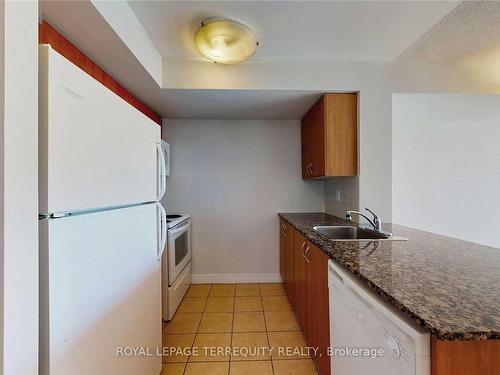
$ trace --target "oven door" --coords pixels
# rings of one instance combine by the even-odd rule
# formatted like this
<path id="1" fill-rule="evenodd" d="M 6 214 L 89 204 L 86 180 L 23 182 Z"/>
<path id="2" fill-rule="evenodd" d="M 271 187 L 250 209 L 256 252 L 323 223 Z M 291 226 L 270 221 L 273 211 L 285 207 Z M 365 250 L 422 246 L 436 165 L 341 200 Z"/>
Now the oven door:
<path id="1" fill-rule="evenodd" d="M 169 286 L 172 285 L 191 259 L 191 221 L 189 220 L 184 221 L 178 225 L 168 230 L 168 244 L 167 248 L 168 256 L 168 270 Z"/>

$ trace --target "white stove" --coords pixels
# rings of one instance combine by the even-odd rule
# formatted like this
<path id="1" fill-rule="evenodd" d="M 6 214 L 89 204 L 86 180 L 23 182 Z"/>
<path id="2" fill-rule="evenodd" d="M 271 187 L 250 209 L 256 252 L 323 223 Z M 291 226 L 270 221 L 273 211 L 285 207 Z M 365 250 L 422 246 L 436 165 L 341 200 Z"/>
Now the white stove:
<path id="1" fill-rule="evenodd" d="M 163 311 L 162 315 L 164 320 L 171 320 L 191 283 L 191 220 L 190 215 L 184 214 L 171 214 L 166 214 L 167 220 L 167 237 L 166 246 L 162 258 L 162 299 Z"/>

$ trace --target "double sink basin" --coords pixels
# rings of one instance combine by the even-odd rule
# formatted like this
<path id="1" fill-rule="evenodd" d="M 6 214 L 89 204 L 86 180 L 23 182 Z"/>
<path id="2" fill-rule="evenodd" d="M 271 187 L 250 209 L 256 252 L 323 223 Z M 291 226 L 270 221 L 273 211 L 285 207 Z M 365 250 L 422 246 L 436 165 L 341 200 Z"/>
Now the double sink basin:
<path id="1" fill-rule="evenodd" d="M 331 240 L 389 240 L 396 239 L 390 234 L 364 228 L 352 226 L 328 226 L 318 225 L 313 227 L 314 231 Z"/>

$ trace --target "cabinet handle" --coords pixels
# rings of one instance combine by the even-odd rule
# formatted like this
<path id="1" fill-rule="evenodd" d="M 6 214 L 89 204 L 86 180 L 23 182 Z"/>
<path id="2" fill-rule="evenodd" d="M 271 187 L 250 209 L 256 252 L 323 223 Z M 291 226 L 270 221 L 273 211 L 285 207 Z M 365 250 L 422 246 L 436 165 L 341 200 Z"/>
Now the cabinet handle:
<path id="1" fill-rule="evenodd" d="M 285 224 L 284 223 L 283 231 L 284 237 L 287 237 L 286 228 L 287 230 L 287 225 Z"/>
<path id="2" fill-rule="evenodd" d="M 310 263 L 310 261 L 307 257 L 307 254 L 309 250 L 309 246 L 307 246 L 307 247 L 303 255 L 303 256 L 307 263 Z"/>
<path id="3" fill-rule="evenodd" d="M 314 168 L 313 170 L 314 166 L 314 163 L 311 163 L 310 166 L 310 170 L 312 175 L 314 172 Z"/>
<path id="4" fill-rule="evenodd" d="M 310 176 L 312 174 L 311 169 L 311 164 L 313 163 L 309 163 L 307 166 L 307 171 Z"/>

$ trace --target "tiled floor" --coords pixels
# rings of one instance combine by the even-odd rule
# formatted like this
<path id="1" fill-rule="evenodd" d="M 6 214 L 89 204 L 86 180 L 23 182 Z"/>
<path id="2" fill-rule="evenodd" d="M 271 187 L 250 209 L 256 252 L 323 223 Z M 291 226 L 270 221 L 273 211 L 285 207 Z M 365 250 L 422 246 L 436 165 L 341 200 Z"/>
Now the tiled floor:
<path id="1" fill-rule="evenodd" d="M 281 284 L 197 284 L 191 286 L 172 321 L 163 325 L 163 346 L 177 352 L 164 357 L 162 375 L 194 374 L 207 375 L 250 375 L 317 374 L 315 367 L 307 352 L 306 345 Z"/>

